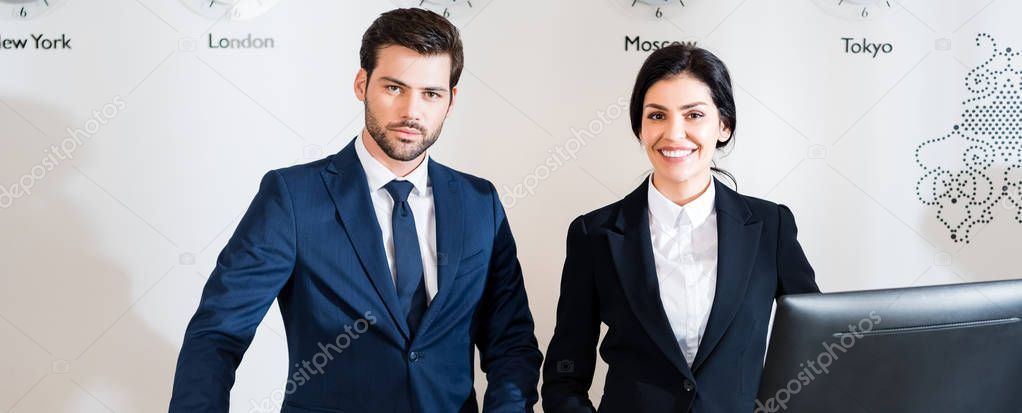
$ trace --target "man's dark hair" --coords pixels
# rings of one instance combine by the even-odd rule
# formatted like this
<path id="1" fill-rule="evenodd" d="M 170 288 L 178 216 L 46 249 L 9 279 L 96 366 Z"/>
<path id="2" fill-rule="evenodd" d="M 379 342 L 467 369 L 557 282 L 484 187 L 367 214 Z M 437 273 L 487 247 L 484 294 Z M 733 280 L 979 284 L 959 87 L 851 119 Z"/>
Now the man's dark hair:
<path id="1" fill-rule="evenodd" d="M 405 47 L 414 50 L 420 54 L 429 56 L 447 54 L 451 59 L 450 88 L 456 86 L 460 78 L 464 66 L 463 47 L 458 29 L 447 19 L 431 11 L 414 8 L 390 10 L 375 20 L 364 34 L 360 52 L 361 66 L 370 76 L 377 65 L 377 54 L 381 48 L 394 45 Z"/>

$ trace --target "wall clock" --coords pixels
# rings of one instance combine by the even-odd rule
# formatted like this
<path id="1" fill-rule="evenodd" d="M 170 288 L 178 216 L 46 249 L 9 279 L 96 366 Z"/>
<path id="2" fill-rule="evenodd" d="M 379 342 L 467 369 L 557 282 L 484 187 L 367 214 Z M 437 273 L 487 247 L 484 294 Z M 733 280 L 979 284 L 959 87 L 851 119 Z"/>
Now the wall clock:
<path id="1" fill-rule="evenodd" d="M 410 0 L 411 6 L 433 11 L 449 19 L 455 19 L 471 13 L 480 9 L 481 0 Z"/>
<path id="2" fill-rule="evenodd" d="M 26 20 L 38 17 L 44 14 L 60 4 L 64 0 L 0 0 L 0 19 L 17 20 Z"/>
<path id="3" fill-rule="evenodd" d="M 621 3 L 633 13 L 638 15 L 656 19 L 670 19 L 676 17 L 686 6 L 685 0 L 617 0 Z"/>
<path id="4" fill-rule="evenodd" d="M 847 19 L 854 20 L 869 20 L 885 16 L 896 10 L 897 6 L 893 0 L 813 0 L 817 5 L 833 15 Z"/>
<path id="5" fill-rule="evenodd" d="M 279 3 L 279 0 L 183 0 L 190 9 L 200 15 L 212 19 L 217 19 L 224 18 L 228 20 L 247 20 L 262 15 L 266 13 Z"/>

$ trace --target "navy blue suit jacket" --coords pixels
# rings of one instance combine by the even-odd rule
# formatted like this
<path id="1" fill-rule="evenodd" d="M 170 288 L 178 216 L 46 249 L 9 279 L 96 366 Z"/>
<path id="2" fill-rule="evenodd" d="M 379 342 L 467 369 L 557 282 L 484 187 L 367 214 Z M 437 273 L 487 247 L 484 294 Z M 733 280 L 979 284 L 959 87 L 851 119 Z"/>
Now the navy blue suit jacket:
<path id="1" fill-rule="evenodd" d="M 718 265 L 716 290 L 706 330 L 691 367 L 687 363 L 675 339 L 661 301 L 650 236 L 646 182 L 622 200 L 575 219 L 569 227 L 556 326 L 544 367 L 543 404 L 545 413 L 594 411 L 588 392 L 592 382 L 601 322 L 609 327 L 599 351 L 609 367 L 599 411 L 636 413 L 659 412 L 731 413 L 752 412 L 762 370 L 768 324 L 774 299 L 783 294 L 818 292 L 813 271 L 796 238 L 797 229 L 791 212 L 787 207 L 740 194 L 715 180 L 718 235 Z"/>
<path id="2" fill-rule="evenodd" d="M 313 163 L 272 171 L 264 175 L 258 192 L 231 239 L 218 257 L 217 264 L 204 289 L 199 307 L 188 326 L 177 365 L 170 412 L 226 412 L 236 370 L 269 306 L 277 298 L 285 326 L 290 360 L 282 412 L 478 412 L 473 385 L 475 347 L 479 348 L 481 365 L 489 384 L 484 396 L 484 412 L 529 412 L 539 397 L 536 390 L 541 360 L 513 238 L 495 188 L 487 181 L 454 170 L 430 160 L 428 167 L 435 202 L 439 290 L 429 307 L 417 332 L 410 332 L 400 308 L 365 176 L 351 143 L 339 153 Z"/>

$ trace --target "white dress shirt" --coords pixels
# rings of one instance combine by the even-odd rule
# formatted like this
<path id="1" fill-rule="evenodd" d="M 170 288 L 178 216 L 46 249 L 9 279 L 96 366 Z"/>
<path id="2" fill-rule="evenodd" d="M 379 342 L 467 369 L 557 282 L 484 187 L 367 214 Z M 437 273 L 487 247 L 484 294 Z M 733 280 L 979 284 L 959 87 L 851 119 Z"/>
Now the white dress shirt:
<path id="1" fill-rule="evenodd" d="M 651 238 L 661 300 L 674 335 L 687 362 L 692 365 L 707 325 L 715 293 L 717 275 L 718 241 L 714 183 L 712 179 L 705 192 L 682 207 L 667 198 L 654 187 L 651 175 L 648 187 L 648 200 Z"/>
<path id="2" fill-rule="evenodd" d="M 361 135 L 354 144 L 357 156 L 365 172 L 372 202 L 378 221 L 392 277 L 396 284 L 396 269 L 392 228 L 392 216 L 394 201 L 384 186 L 393 180 L 408 180 L 414 187 L 407 200 L 413 213 L 423 266 L 428 304 L 438 292 L 437 280 L 436 221 L 433 193 L 428 173 L 428 153 L 419 166 L 405 177 L 398 177 L 370 154 Z"/>

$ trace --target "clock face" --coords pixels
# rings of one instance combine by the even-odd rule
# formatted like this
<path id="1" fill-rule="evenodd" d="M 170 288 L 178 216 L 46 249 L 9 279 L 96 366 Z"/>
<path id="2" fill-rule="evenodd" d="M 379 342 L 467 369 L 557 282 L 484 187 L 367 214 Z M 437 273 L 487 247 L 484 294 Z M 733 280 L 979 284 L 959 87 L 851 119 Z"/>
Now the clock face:
<path id="1" fill-rule="evenodd" d="M 816 4 L 831 13 L 843 18 L 855 20 L 868 20 L 878 18 L 892 13 L 896 8 L 895 0 L 813 0 Z"/>
<path id="2" fill-rule="evenodd" d="M 649 19 L 670 19 L 678 16 L 686 6 L 686 2 L 691 0 L 615 0 L 621 8 L 626 9 L 628 13 L 641 17 Z"/>
<path id="3" fill-rule="evenodd" d="M 408 6 L 431 10 L 443 16 L 448 19 L 455 19 L 478 12 L 482 7 L 483 0 L 406 0 Z"/>
<path id="4" fill-rule="evenodd" d="M 0 0 L 0 19 L 26 20 L 41 16 L 62 2 L 64 0 Z"/>
<path id="5" fill-rule="evenodd" d="M 280 0 L 183 0 L 192 10 L 198 14 L 211 19 L 244 20 L 253 18 L 264 14 L 278 4 Z"/>

